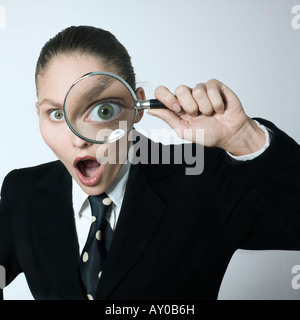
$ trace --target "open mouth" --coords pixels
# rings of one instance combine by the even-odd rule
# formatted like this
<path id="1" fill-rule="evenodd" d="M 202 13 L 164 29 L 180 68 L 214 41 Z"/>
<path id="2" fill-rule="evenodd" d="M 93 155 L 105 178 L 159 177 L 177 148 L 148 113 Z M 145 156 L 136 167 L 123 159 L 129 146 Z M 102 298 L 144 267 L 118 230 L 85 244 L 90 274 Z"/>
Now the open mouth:
<path id="1" fill-rule="evenodd" d="M 86 186 L 93 186 L 98 184 L 100 180 L 102 172 L 102 168 L 101 164 L 99 164 L 95 158 L 88 156 L 84 157 L 79 157 L 75 159 L 74 163 L 74 167 L 77 175 L 81 183 Z"/>

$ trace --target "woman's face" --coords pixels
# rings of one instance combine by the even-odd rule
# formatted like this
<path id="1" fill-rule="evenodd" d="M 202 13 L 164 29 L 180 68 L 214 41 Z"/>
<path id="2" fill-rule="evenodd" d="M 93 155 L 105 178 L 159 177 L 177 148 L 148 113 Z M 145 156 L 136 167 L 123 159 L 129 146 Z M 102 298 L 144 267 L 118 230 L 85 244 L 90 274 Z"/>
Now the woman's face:
<path id="1" fill-rule="evenodd" d="M 102 161 L 109 151 L 113 150 L 116 154 L 114 159 L 118 159 L 121 148 L 117 143 L 106 145 L 97 145 L 86 142 L 73 134 L 67 125 L 64 119 L 60 117 L 62 115 L 64 98 L 68 90 L 73 83 L 83 75 L 93 71 L 109 71 L 94 57 L 87 55 L 64 55 L 53 58 L 45 72 L 37 78 L 38 101 L 36 105 L 42 137 L 58 158 L 65 166 L 71 175 L 78 183 L 85 192 L 90 195 L 97 195 L 103 193 L 110 185 L 116 177 L 120 170 L 122 165 L 119 161 Z M 137 95 L 139 99 L 145 99 L 143 90 L 139 89 Z M 143 117 L 141 112 L 137 118 L 137 122 Z M 128 149 L 128 144 L 125 139 L 126 150 L 126 154 Z"/>

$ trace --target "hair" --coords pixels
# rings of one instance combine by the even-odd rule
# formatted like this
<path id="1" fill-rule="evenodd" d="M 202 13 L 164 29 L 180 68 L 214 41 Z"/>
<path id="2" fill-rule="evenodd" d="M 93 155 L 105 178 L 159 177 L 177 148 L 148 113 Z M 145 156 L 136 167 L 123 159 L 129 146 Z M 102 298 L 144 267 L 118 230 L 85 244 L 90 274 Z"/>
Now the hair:
<path id="1" fill-rule="evenodd" d="M 115 36 L 108 31 L 98 28 L 90 26 L 72 26 L 63 30 L 45 44 L 40 53 L 36 67 L 35 80 L 37 85 L 38 76 L 44 75 L 53 58 L 63 55 L 85 54 L 93 56 L 105 64 L 109 70 L 113 70 L 126 81 L 127 81 L 134 91 L 136 87 L 135 73 L 131 62 L 131 58 L 126 49 L 117 39 Z"/>

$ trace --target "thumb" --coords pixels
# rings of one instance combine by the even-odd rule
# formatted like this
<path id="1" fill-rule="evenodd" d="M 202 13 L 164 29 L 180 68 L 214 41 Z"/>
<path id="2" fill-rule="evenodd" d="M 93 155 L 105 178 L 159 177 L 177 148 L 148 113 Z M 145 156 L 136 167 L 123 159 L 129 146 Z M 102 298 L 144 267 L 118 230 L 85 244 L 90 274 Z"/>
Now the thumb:
<path id="1" fill-rule="evenodd" d="M 159 118 L 165 122 L 173 129 L 179 128 L 180 123 L 180 119 L 175 113 L 168 109 L 149 109 L 147 112 L 149 115 L 154 116 Z"/>

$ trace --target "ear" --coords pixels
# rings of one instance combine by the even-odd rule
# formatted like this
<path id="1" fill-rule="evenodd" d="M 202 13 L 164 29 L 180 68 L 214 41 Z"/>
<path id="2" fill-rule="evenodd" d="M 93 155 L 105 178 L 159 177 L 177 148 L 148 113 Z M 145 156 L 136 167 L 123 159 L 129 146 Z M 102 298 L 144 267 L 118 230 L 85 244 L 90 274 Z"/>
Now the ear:
<path id="1" fill-rule="evenodd" d="M 36 104 L 36 110 L 38 117 L 40 114 L 40 109 L 39 102 L 36 102 L 35 106 Z"/>
<path id="2" fill-rule="evenodd" d="M 135 91 L 138 100 L 146 100 L 146 96 L 143 88 L 140 87 L 136 89 L 136 93 Z M 135 123 L 138 123 L 142 118 L 144 114 L 144 110 L 139 110 L 136 118 Z"/>
<path id="3" fill-rule="evenodd" d="M 143 88 L 139 87 L 140 88 L 137 88 L 135 92 L 138 100 L 146 100 L 146 97 L 145 92 Z"/>

